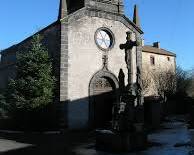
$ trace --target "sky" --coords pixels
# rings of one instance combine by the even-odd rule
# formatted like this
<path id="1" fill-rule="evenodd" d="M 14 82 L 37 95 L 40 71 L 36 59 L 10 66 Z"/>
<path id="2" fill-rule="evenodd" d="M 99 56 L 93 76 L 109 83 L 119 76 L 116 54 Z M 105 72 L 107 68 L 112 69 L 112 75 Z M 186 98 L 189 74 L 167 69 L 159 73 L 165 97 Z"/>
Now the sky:
<path id="1" fill-rule="evenodd" d="M 194 0 L 129 0 L 124 0 L 125 10 L 125 15 L 131 19 L 133 15 L 133 5 L 138 4 L 141 27 L 144 32 L 143 37 L 146 45 L 150 45 L 154 42 L 159 41 L 162 46 L 160 47 L 176 53 L 177 57 L 177 65 L 181 66 L 184 70 L 189 70 L 194 67 L 194 20 L 193 16 L 194 4 Z M 0 49 L 4 49 L 14 44 L 18 43 L 34 33 L 50 24 L 56 20 L 58 15 L 59 0 L 1 0 L 0 7 Z"/>

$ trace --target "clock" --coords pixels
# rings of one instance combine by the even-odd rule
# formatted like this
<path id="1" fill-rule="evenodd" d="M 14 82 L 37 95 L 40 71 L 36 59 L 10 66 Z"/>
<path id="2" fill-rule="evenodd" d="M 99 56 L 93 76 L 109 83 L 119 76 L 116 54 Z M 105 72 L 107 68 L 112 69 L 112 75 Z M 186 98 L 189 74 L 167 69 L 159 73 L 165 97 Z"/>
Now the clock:
<path id="1" fill-rule="evenodd" d="M 106 51 L 110 50 L 112 48 L 114 44 L 114 38 L 113 34 L 109 29 L 105 28 L 101 28 L 97 30 L 95 34 L 95 40 L 96 44 L 101 50 Z"/>

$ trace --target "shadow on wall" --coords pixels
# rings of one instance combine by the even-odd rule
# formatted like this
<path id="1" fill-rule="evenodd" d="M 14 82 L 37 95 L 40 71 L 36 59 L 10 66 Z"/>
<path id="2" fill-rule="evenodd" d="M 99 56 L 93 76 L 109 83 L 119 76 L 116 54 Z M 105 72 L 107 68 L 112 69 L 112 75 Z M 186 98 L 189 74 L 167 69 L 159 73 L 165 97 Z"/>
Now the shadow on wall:
<path id="1" fill-rule="evenodd" d="M 119 93 L 120 95 L 119 89 L 103 93 L 99 93 L 99 94 L 88 97 L 82 98 L 72 101 L 65 101 L 58 104 L 51 104 L 45 108 L 35 111 L 17 111 L 12 119 L 1 119 L 0 125 L 0 129 L 6 129 L 28 131 L 47 131 L 63 129 L 69 128 L 70 129 L 84 129 L 105 128 L 109 128 L 111 125 L 113 110 L 113 105 L 119 103 Z M 139 119 L 139 114 L 133 115 L 135 120 Z M 134 112 L 138 114 L 138 109 Z M 144 119 L 144 116 L 141 117 Z"/>
<path id="2" fill-rule="evenodd" d="M 112 110 L 114 104 L 118 103 L 118 97 L 114 94 L 119 91 L 118 90 L 102 93 L 88 97 L 83 98 L 72 101 L 65 101 L 58 104 L 51 104 L 43 109 L 32 111 L 19 110 L 13 115 L 12 119 L 0 119 L 0 129 L 22 130 L 35 131 L 55 130 L 63 128 L 63 129 L 67 128 L 76 129 L 85 129 L 89 127 L 96 128 L 104 127 L 108 127 L 112 118 Z"/>
<path id="3" fill-rule="evenodd" d="M 67 120 L 66 124 L 68 124 L 67 126 L 72 129 L 97 128 L 105 128 L 110 126 L 110 123 L 112 119 L 113 107 L 113 105 L 118 103 L 118 97 L 119 96 L 115 95 L 118 90 L 114 90 L 116 91 L 113 91 L 102 93 L 88 97 L 68 102 L 65 107 L 66 109 L 65 111 Z"/>
<path id="4" fill-rule="evenodd" d="M 75 132 L 73 131 L 66 131 L 62 133 L 49 133 L 51 134 L 43 133 L 33 133 L 29 132 L 23 133 L 24 132 L 16 133 L 2 133 L 0 130 L 0 136 L 2 141 L 9 140 L 10 145 L 6 145 L 11 148 L 9 149 L 2 151 L 0 146 L 0 154 L 10 155 L 14 154 L 14 155 L 18 154 L 19 155 L 45 154 L 49 155 L 58 154 L 58 155 L 63 154 L 71 155 L 76 154 L 72 150 L 75 144 L 82 144 L 88 137 L 88 133 L 84 131 Z M 60 111 L 64 119 L 62 120 L 67 120 L 67 117 L 73 117 L 68 121 L 74 121 L 74 125 L 78 125 L 85 124 L 89 123 L 92 127 L 105 128 L 110 126 L 110 122 L 112 119 L 112 109 L 113 105 L 117 103 L 118 98 L 114 95 L 115 91 L 119 94 L 119 90 L 118 90 L 108 92 L 83 98 L 69 102 L 60 103 L 60 107 L 62 106 L 64 107 L 62 111 Z M 19 124 L 24 127 L 40 129 L 40 127 L 45 126 L 47 121 L 51 124 L 51 119 L 53 119 L 52 121 L 59 117 L 59 111 L 57 111 L 58 105 L 54 107 L 56 108 L 54 111 L 53 105 L 49 108 L 51 111 L 44 110 L 46 111 L 40 111 L 39 115 L 35 115 L 35 113 L 29 113 L 27 117 L 20 115 L 20 123 L 24 118 L 23 124 Z M 27 144 L 27 146 L 15 149 L 11 149 L 13 145 L 17 145 L 17 143 Z M 46 120 L 40 119 L 41 117 L 45 118 L 47 116 Z M 28 120 L 32 118 L 34 122 L 32 120 Z M 87 101 L 92 101 L 90 103 Z M 15 129 L 19 129 L 19 127 Z M 39 123 L 35 122 L 38 121 Z"/>
<path id="5" fill-rule="evenodd" d="M 37 131 L 54 130 L 58 128 L 57 115 L 58 111 L 57 110 L 57 106 L 51 104 L 41 109 L 36 110 L 32 111 L 20 110 L 15 111 L 11 114 L 9 115 L 8 113 L 8 117 L 2 118 L 0 120 L 0 129 L 3 130 L 7 130 L 26 131 Z"/>

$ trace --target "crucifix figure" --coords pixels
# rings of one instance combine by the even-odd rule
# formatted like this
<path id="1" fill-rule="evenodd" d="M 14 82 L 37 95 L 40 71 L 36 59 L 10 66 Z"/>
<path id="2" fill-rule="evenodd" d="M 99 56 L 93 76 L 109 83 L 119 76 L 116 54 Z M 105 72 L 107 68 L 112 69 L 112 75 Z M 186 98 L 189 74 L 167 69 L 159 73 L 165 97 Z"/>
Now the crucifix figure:
<path id="1" fill-rule="evenodd" d="M 103 68 L 107 70 L 108 70 L 108 56 L 107 55 L 103 55 L 102 59 L 103 63 Z"/>
<path id="2" fill-rule="evenodd" d="M 125 61 L 127 66 L 128 72 L 128 85 L 131 85 L 133 83 L 132 80 L 133 67 L 132 58 L 132 48 L 135 46 L 139 46 L 139 42 L 137 41 L 132 41 L 131 37 L 132 35 L 132 33 L 128 31 L 127 33 L 126 31 L 127 36 L 126 39 L 126 43 L 124 44 L 120 44 L 120 49 L 125 50 Z"/>

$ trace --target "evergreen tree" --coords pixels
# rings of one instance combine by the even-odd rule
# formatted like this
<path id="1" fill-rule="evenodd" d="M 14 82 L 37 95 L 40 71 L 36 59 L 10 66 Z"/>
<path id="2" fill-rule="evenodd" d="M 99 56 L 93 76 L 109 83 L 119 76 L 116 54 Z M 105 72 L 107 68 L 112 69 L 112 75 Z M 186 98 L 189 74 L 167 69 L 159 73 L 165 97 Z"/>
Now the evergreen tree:
<path id="1" fill-rule="evenodd" d="M 16 68 L 17 73 L 15 79 L 10 81 L 8 87 L 8 95 L 7 99 L 9 107 L 10 108 L 8 108 L 10 112 L 17 111 L 35 111 L 35 110 L 43 108 L 52 102 L 55 79 L 52 75 L 52 68 L 51 59 L 49 58 L 48 51 L 43 45 L 41 42 L 41 36 L 37 35 L 33 37 L 29 50 L 25 51 L 26 52 L 19 51 L 17 55 Z"/>
<path id="2" fill-rule="evenodd" d="M 0 118 L 5 118 L 6 116 L 6 101 L 5 97 L 3 93 L 0 93 Z"/>

